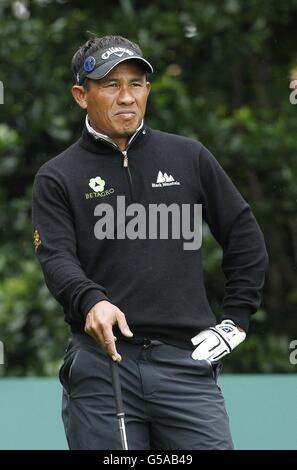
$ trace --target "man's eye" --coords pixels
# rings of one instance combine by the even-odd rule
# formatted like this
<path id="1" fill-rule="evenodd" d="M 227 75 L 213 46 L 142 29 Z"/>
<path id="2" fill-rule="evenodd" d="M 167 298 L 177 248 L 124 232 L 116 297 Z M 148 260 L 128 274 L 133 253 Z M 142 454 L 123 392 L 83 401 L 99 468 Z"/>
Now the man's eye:
<path id="1" fill-rule="evenodd" d="M 109 83 L 108 82 L 107 87 L 117 87 L 117 83 Z"/>
<path id="2" fill-rule="evenodd" d="M 133 82 L 132 85 L 136 87 L 138 87 L 142 86 L 142 83 L 138 82 Z"/>

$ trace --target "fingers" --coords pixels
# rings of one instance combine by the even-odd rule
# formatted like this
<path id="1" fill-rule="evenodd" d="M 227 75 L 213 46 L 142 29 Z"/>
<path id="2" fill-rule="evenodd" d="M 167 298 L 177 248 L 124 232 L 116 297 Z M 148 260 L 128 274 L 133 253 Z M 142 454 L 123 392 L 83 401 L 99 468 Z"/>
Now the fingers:
<path id="1" fill-rule="evenodd" d="M 90 324 L 86 324 L 85 331 L 99 343 L 103 350 L 115 361 L 120 362 L 122 358 L 121 357 L 116 348 L 115 343 L 117 339 L 113 334 L 111 327 L 105 326 L 105 327 L 101 325 L 100 327 Z"/>
<path id="2" fill-rule="evenodd" d="M 124 314 L 115 306 L 109 302 L 103 301 L 95 305 L 87 314 L 85 326 L 85 332 L 94 338 L 114 361 L 121 361 L 121 356 L 117 351 L 115 343 L 117 339 L 113 334 L 112 326 L 117 323 L 124 335 L 131 337 L 133 335 L 128 326 Z"/>
<path id="3" fill-rule="evenodd" d="M 118 309 L 117 313 L 116 314 L 117 321 L 120 331 L 121 329 L 122 334 L 128 337 L 132 337 L 133 335 L 133 334 L 129 327 L 125 317 L 124 313 L 122 312 Z"/>
<path id="4" fill-rule="evenodd" d="M 203 360 L 216 361 L 220 359 L 224 356 L 229 353 L 229 350 L 224 342 L 219 340 L 215 337 L 211 337 L 198 345 L 195 349 L 192 354 L 192 358 L 196 360 Z"/>
<path id="5" fill-rule="evenodd" d="M 191 341 L 194 346 L 196 346 L 203 343 L 209 336 L 209 330 L 206 330 L 201 332 L 195 336 L 191 338 Z"/>
<path id="6" fill-rule="evenodd" d="M 120 362 L 122 360 L 121 356 L 117 351 L 115 344 L 116 338 L 113 334 L 112 332 L 112 328 L 105 328 L 105 330 L 103 330 L 103 334 L 104 348 L 114 361 Z"/>
<path id="7" fill-rule="evenodd" d="M 95 322 L 93 317 L 94 316 L 89 314 L 86 319 L 86 321 L 84 331 L 90 336 L 98 343 L 104 348 L 104 338 L 101 329 L 95 327 Z"/>
<path id="8" fill-rule="evenodd" d="M 119 362 L 122 360 L 121 355 L 117 352 L 115 344 L 116 336 L 115 338 L 113 334 L 112 329 L 109 324 L 104 326 L 103 329 L 104 344 L 107 352 L 112 358 L 115 361 Z M 124 313 L 117 309 L 115 313 L 116 313 L 116 319 L 115 323 L 117 323 L 121 331 L 124 335 L 128 337 L 132 337 L 133 335 L 127 323 Z"/>
<path id="9" fill-rule="evenodd" d="M 221 345 L 221 341 L 209 330 L 205 330 L 200 333 L 191 339 L 192 342 L 196 347 L 192 354 L 192 359 L 198 360 L 211 359 L 213 355 L 218 353 Z"/>

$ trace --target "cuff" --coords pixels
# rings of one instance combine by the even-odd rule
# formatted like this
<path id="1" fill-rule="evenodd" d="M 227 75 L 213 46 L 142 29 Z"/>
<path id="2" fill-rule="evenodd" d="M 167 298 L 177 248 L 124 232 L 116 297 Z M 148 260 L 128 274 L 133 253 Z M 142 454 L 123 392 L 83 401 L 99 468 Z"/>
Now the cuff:
<path id="1" fill-rule="evenodd" d="M 224 316 L 223 314 L 222 320 L 226 320 L 228 319 L 232 320 L 235 324 L 237 326 L 241 327 L 246 333 L 248 332 L 251 313 L 250 309 L 239 307 L 228 307 L 224 309 Z"/>
<path id="2" fill-rule="evenodd" d="M 83 318 L 85 320 L 87 315 L 89 311 L 94 305 L 100 301 L 105 300 L 109 300 L 105 294 L 101 291 L 98 289 L 93 289 L 86 291 L 83 295 L 83 296 L 80 301 L 80 311 Z"/>

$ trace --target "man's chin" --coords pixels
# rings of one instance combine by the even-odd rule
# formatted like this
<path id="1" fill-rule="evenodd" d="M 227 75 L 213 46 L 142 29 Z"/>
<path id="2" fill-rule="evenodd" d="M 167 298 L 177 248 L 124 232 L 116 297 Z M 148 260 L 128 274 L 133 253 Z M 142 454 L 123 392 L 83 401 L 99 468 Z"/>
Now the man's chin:
<path id="1" fill-rule="evenodd" d="M 121 129 L 118 133 L 118 137 L 128 137 L 134 134 L 136 131 L 138 127 L 138 126 L 133 125 L 133 126 L 126 127 L 125 129 Z"/>

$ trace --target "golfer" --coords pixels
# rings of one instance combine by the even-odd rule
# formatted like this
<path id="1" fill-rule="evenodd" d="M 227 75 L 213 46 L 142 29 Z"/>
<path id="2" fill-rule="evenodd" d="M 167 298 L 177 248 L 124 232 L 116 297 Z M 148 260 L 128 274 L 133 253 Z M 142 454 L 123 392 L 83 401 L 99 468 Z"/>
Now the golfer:
<path id="1" fill-rule="evenodd" d="M 73 98 L 84 112 L 85 122 L 81 137 L 61 154 L 45 163 L 36 174 L 33 191 L 33 232 L 36 251 L 48 288 L 64 309 L 66 322 L 70 325 L 71 335 L 60 372 L 60 379 L 63 386 L 63 420 L 70 449 L 121 449 L 109 360 L 118 362 L 126 422 L 126 429 L 129 449 L 214 449 L 232 449 L 233 445 L 223 397 L 217 382 L 222 357 L 229 353 L 245 339 L 251 315 L 259 308 L 267 261 L 267 256 L 262 233 L 249 207 L 215 158 L 204 145 L 195 140 L 149 128 L 144 121 L 153 68 L 136 43 L 119 36 L 92 37 L 73 54 L 72 66 L 75 82 L 72 88 Z M 202 218 L 223 250 L 222 273 L 225 277 L 225 294 L 222 300 L 222 317 L 217 321 L 209 305 L 203 279 L 200 235 Z"/>

